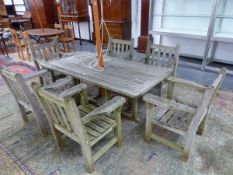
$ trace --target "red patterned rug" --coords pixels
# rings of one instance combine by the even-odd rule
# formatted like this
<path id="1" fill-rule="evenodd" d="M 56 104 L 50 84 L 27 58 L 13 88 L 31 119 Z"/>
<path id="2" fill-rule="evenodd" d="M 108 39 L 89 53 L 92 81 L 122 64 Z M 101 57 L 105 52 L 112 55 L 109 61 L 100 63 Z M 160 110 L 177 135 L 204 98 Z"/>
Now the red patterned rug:
<path id="1" fill-rule="evenodd" d="M 23 75 L 27 75 L 33 73 L 35 70 L 36 69 L 32 66 L 23 62 L 21 62 L 12 58 L 4 56 L 0 56 L 0 68 L 6 68 L 10 71 L 15 72 L 13 73 L 18 73 Z M 0 85 L 4 84 L 3 83 L 3 81 L 1 77 L 0 79 Z"/>

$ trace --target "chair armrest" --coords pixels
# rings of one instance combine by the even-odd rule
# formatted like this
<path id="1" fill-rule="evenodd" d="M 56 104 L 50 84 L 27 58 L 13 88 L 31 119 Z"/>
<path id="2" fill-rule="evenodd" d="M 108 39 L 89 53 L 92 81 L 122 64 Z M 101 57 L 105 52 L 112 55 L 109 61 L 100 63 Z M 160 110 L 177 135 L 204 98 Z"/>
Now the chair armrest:
<path id="1" fill-rule="evenodd" d="M 41 69 L 43 70 L 40 70 L 32 74 L 23 76 L 24 79 L 27 80 L 31 80 L 31 79 L 44 76 L 44 75 L 49 73 L 49 71 L 45 69 Z"/>
<path id="2" fill-rule="evenodd" d="M 109 101 L 98 108 L 94 110 L 82 118 L 82 120 L 84 124 L 88 122 L 94 117 L 100 115 L 106 114 L 107 115 L 114 111 L 118 108 L 122 106 L 126 101 L 125 98 L 118 96 L 115 97 Z"/>
<path id="3" fill-rule="evenodd" d="M 182 111 L 187 112 L 193 114 L 196 112 L 196 109 L 192 107 L 179 103 L 176 102 L 171 100 L 156 96 L 155 96 L 151 94 L 146 94 L 143 98 L 144 101 L 151 104 L 165 108 L 169 109 L 173 109 Z"/>
<path id="4" fill-rule="evenodd" d="M 45 86 L 43 89 L 48 90 L 53 90 L 62 88 L 69 84 L 73 82 L 73 79 L 70 77 L 65 77 L 67 78 L 63 78 L 56 81 L 55 82 Z"/>
<path id="5" fill-rule="evenodd" d="M 87 89 L 87 85 L 83 83 L 82 83 L 80 84 L 79 84 L 75 86 L 72 87 L 72 88 L 65 90 L 58 95 L 63 98 L 71 97 Z"/>
<path id="6" fill-rule="evenodd" d="M 199 84 L 192 81 L 182 79 L 173 77 L 168 77 L 167 80 L 169 82 L 173 82 L 173 83 L 182 85 L 192 88 L 196 89 L 196 90 L 204 92 L 205 91 L 207 87 L 204 86 Z"/>

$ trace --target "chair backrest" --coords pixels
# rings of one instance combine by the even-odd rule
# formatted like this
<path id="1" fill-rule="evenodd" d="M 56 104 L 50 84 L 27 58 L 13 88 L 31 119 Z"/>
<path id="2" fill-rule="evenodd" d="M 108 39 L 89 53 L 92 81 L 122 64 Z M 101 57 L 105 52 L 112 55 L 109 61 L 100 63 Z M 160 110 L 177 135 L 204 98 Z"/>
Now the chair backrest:
<path id="1" fill-rule="evenodd" d="M 54 26 L 55 29 L 63 29 L 62 24 L 59 24 L 55 23 Z"/>
<path id="2" fill-rule="evenodd" d="M 108 45 L 108 55 L 113 57 L 122 58 L 128 60 L 132 60 L 133 56 L 134 39 L 133 41 L 133 39 L 129 40 L 126 40 L 114 39 L 110 37 Z"/>
<path id="3" fill-rule="evenodd" d="M 32 45 L 30 42 L 30 48 L 32 55 L 33 59 L 37 69 L 40 69 L 39 62 L 42 61 L 48 61 L 61 58 L 60 57 L 60 49 L 59 44 L 57 39 L 54 39 L 52 42 L 43 44 L 36 45 Z"/>
<path id="4" fill-rule="evenodd" d="M 57 129 L 65 133 L 69 136 L 74 133 L 77 137 L 79 133 L 75 133 L 75 128 L 73 120 L 74 121 L 75 120 L 81 123 L 81 119 L 80 115 L 79 110 L 76 105 L 75 100 L 71 97 L 66 97 L 64 98 L 60 96 L 58 92 L 47 90 L 36 83 L 33 83 L 32 86 L 33 89 L 45 112 L 46 112 L 47 117 L 51 124 Z"/>
<path id="5" fill-rule="evenodd" d="M 1 72 L 1 74 L 6 83 L 13 94 L 18 102 L 24 106 L 31 108 L 30 98 L 32 98 L 32 94 L 29 88 L 26 84 L 22 75 L 15 73 L 9 71 L 5 69 L 2 69 Z"/>
<path id="6" fill-rule="evenodd" d="M 73 27 L 69 25 L 65 25 L 64 28 L 64 37 L 66 38 L 70 38 L 74 39 L 74 36 Z"/>
<path id="7" fill-rule="evenodd" d="M 146 58 L 145 62 L 148 64 L 158 66 L 171 68 L 174 70 L 173 73 L 175 75 L 178 62 L 179 58 L 179 50 L 180 46 L 178 45 L 176 45 L 176 47 L 165 46 L 163 45 L 153 44 L 153 39 L 152 41 L 151 36 L 149 36 L 149 38 L 146 53 Z"/>

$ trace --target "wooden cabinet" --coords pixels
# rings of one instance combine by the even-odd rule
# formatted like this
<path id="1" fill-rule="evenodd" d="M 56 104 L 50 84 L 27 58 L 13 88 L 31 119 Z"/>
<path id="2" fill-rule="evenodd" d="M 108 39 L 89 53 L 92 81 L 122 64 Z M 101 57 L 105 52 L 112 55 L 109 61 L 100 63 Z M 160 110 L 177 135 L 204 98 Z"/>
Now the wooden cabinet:
<path id="1" fill-rule="evenodd" d="M 54 24 L 54 23 L 58 22 L 57 12 L 55 2 L 55 0 L 36 0 L 37 9 L 40 16 L 43 27 L 46 27 L 53 28 Z M 39 20 L 36 13 L 35 9 L 34 0 L 28 0 L 29 7 L 32 14 L 32 18 L 35 28 L 40 28 L 40 25 Z"/>
<path id="2" fill-rule="evenodd" d="M 108 29 L 110 34 L 113 38 L 121 39 L 125 39 L 127 40 L 131 39 L 131 0 L 102 0 L 103 2 L 103 16 Z M 104 30 L 104 36 L 103 43 L 106 44 L 108 43 L 108 36 L 106 30 Z M 101 16 L 101 12 L 100 5 L 101 1 L 100 0 L 98 1 L 99 7 L 99 16 Z M 93 33 L 93 37 L 94 39 L 94 35 Z"/>

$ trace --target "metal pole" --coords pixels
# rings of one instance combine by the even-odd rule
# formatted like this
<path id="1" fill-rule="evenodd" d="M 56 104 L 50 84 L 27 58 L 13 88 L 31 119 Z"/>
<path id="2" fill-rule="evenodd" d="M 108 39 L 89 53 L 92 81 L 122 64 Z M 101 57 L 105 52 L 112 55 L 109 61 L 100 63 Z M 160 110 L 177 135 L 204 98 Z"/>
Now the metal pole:
<path id="1" fill-rule="evenodd" d="M 206 66 L 208 60 L 208 56 L 211 43 L 211 39 L 213 35 L 215 24 L 216 18 L 216 14 L 218 2 L 218 0 L 213 0 L 212 3 L 212 9 L 210 21 L 208 30 L 207 35 L 207 39 L 204 53 L 202 65 L 201 70 L 205 70 L 205 66 Z"/>

